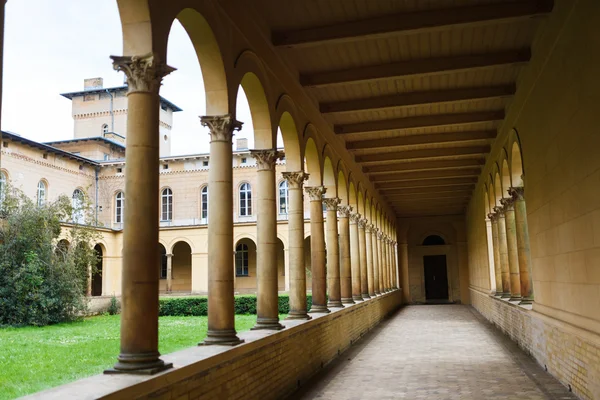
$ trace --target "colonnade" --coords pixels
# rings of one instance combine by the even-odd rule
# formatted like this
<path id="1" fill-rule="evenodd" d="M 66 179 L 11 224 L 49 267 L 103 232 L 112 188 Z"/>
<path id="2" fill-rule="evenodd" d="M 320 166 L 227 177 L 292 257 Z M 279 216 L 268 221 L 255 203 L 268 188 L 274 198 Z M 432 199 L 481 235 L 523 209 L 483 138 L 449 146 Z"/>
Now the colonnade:
<path id="1" fill-rule="evenodd" d="M 526 207 L 523 187 L 512 187 L 508 189 L 509 197 L 500 199 L 501 205 L 494 207 L 492 212 L 487 214 L 492 226 L 492 235 L 494 267 L 494 274 L 496 282 L 496 296 L 506 298 L 510 301 L 517 301 L 521 304 L 530 304 L 533 299 L 531 267 L 532 268 L 526 213 Z"/>
<path id="2" fill-rule="evenodd" d="M 158 206 L 159 136 L 158 132 L 159 88 L 163 77 L 174 70 L 156 58 L 157 55 L 113 57 L 115 69 L 122 71 L 127 75 L 129 109 L 127 125 L 128 137 L 126 160 L 128 172 L 125 177 L 126 203 L 125 226 L 136 228 L 123 231 L 123 255 L 121 349 L 118 361 L 108 373 L 154 373 L 172 366 L 163 362 L 158 351 L 158 275 L 155 268 L 156 254 L 148 249 L 156 249 L 158 241 Z M 310 227 L 312 278 L 312 304 L 309 313 L 328 313 L 330 309 L 365 300 L 400 287 L 396 277 L 396 245 L 393 224 L 367 207 L 363 207 L 373 218 L 359 214 L 352 205 L 342 204 L 339 197 L 323 198 L 327 188 L 319 185 L 302 188 L 309 175 L 303 171 L 282 173 L 289 187 L 289 242 L 290 306 L 289 319 L 310 319 L 307 309 L 304 245 L 304 188 L 310 204 Z M 235 345 L 242 342 L 236 334 L 234 320 L 234 295 L 233 220 L 232 139 L 235 132 L 243 126 L 230 115 L 201 117 L 201 124 L 209 129 L 210 139 L 209 199 L 208 250 L 208 332 L 202 345 Z M 276 247 L 277 215 L 275 162 L 284 155 L 275 149 L 259 149 L 250 152 L 257 161 L 258 194 L 257 199 L 257 322 L 253 329 L 284 329 L 279 322 Z M 326 207 L 326 225 L 323 219 L 323 203 Z"/>

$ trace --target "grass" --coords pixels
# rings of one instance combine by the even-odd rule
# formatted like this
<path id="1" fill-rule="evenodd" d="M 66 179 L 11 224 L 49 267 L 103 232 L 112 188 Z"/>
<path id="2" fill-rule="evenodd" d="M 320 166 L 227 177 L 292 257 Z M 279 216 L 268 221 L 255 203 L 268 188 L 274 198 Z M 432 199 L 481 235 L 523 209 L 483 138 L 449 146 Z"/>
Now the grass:
<path id="1" fill-rule="evenodd" d="M 120 315 L 91 317 L 78 322 L 39 327 L 5 328 L 0 330 L 0 400 L 11 399 L 53 387 L 85 377 L 98 374 L 115 363 L 119 350 Z M 207 317 L 159 317 L 159 350 L 162 355 L 184 348 L 194 346 L 205 338 L 207 327 Z M 236 331 L 248 331 L 255 323 L 256 315 L 236 315 Z"/>

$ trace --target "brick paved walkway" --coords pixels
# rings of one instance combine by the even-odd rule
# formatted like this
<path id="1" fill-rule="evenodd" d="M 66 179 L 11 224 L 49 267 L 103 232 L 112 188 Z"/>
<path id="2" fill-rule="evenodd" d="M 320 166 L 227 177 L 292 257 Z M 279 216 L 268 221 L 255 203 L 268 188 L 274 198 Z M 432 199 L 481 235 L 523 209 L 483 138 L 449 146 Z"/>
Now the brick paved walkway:
<path id="1" fill-rule="evenodd" d="M 319 374 L 295 395 L 295 399 L 353 400 L 374 399 L 462 399 L 577 399 L 571 393 L 541 368 L 535 361 L 520 350 L 515 344 L 493 327 L 471 307 L 456 305 L 407 306 L 383 323 Z"/>

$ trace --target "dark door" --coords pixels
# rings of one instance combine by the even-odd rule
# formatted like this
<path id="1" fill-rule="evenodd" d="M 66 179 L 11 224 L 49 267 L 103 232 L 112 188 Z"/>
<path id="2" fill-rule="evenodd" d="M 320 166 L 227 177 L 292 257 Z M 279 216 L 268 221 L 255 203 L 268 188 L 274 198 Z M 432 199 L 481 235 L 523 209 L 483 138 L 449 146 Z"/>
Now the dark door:
<path id="1" fill-rule="evenodd" d="M 449 300 L 448 291 L 448 283 L 446 263 L 446 255 L 436 255 L 434 256 L 424 256 L 425 283 L 426 297 L 427 300 Z"/>

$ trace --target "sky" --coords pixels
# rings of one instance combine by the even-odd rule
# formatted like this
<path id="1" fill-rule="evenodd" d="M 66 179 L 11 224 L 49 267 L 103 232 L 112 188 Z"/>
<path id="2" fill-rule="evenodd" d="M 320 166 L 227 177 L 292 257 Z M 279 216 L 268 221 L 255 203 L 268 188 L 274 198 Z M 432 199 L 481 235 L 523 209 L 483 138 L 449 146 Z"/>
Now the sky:
<path id="1" fill-rule="evenodd" d="M 84 78 L 100 77 L 104 78 L 104 87 L 122 86 L 124 74 L 113 70 L 109 55 L 122 55 L 122 32 L 116 1 L 112 0 L 13 0 L 6 3 L 2 113 L 2 129 L 41 142 L 73 138 L 73 120 L 71 114 L 71 100 L 61 97 L 60 93 L 82 90 Z M 160 94 L 184 110 L 174 114 L 172 137 L 172 155 L 209 152 L 209 136 L 206 128 L 201 127 L 198 116 L 205 114 L 205 97 L 201 71 L 192 44 L 182 26 L 176 21 L 173 25 L 169 36 L 167 62 L 178 70 L 164 78 Z M 247 137 L 252 148 L 252 126 L 248 103 L 241 89 L 237 101 L 238 106 L 237 119 L 244 122 L 243 128 L 233 139 Z"/>

